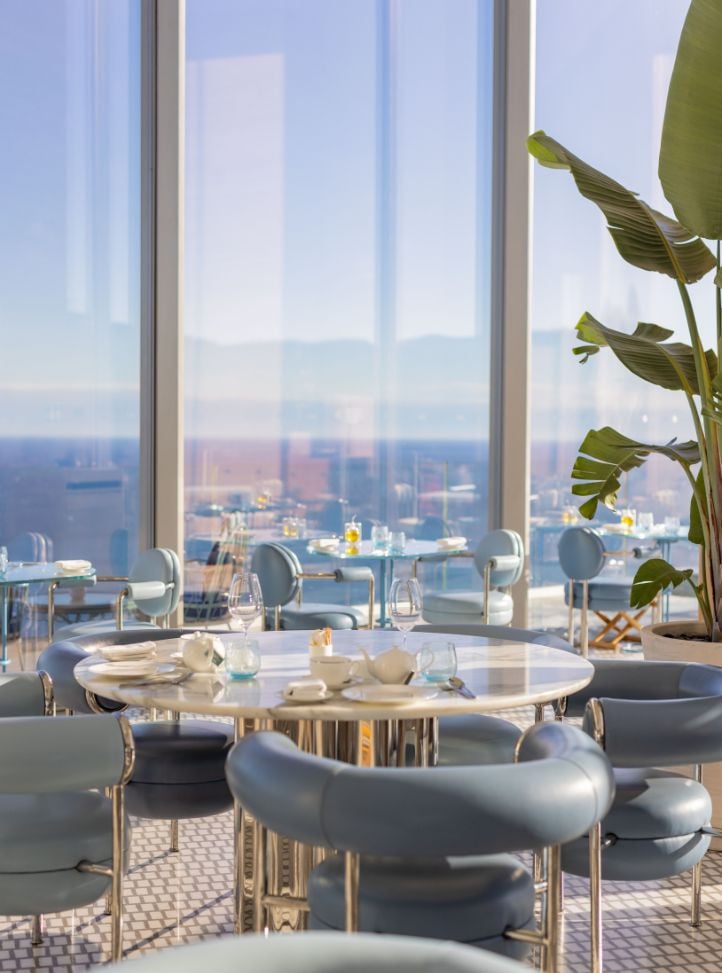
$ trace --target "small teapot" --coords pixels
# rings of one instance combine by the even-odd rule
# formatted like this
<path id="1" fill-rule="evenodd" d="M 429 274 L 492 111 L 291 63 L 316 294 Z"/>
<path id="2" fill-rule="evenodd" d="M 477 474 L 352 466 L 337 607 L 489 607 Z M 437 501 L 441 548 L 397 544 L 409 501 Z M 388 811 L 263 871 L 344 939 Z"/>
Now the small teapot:
<path id="1" fill-rule="evenodd" d="M 416 670 L 416 655 L 405 651 L 397 646 L 395 646 L 389 650 L 382 652 L 373 659 L 368 654 L 364 648 L 360 650 L 364 657 L 368 671 L 373 677 L 386 684 L 398 684 L 403 683 L 410 673 Z"/>

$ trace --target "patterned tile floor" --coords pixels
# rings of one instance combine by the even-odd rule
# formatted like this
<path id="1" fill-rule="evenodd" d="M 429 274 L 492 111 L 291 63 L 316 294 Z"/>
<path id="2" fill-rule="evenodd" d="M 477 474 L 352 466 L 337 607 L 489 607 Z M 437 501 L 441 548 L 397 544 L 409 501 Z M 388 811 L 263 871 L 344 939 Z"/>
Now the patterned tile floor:
<path id="1" fill-rule="evenodd" d="M 164 947 L 232 933 L 231 907 L 232 817 L 229 813 L 212 818 L 181 822 L 181 853 L 172 855 L 167 851 L 168 829 L 164 822 L 134 821 L 131 869 L 125 888 L 125 948 L 128 959 Z M 699 930 L 688 925 L 689 876 L 645 884 L 604 883 L 605 916 L 604 941 L 606 973 L 637 970 L 684 971 L 688 973 L 718 973 L 722 967 L 722 853 L 710 853 L 705 860 L 703 879 L 703 923 Z M 69 973 L 106 961 L 109 954 L 109 920 L 103 913 L 102 902 L 85 909 L 48 918 L 44 945 L 31 947 L 29 919 L 0 919 L 0 971 L 45 970 Z M 582 973 L 589 970 L 586 882 L 573 879 L 567 880 L 565 916 L 563 926 L 563 973 Z M 528 723 L 531 713 L 518 711 L 515 716 Z"/>

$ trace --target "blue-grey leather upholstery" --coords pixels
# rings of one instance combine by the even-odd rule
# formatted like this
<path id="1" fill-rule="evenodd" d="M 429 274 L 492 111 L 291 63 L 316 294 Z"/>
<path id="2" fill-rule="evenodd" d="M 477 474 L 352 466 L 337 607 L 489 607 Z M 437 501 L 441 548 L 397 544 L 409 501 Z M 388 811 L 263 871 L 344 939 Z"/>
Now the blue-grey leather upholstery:
<path id="1" fill-rule="evenodd" d="M 607 811 L 613 796 L 612 773 L 607 759 L 590 738 L 574 727 L 541 723 L 528 731 L 520 745 L 520 764 L 479 767 L 440 767 L 428 769 L 364 769 L 303 753 L 284 735 L 262 732 L 243 739 L 232 750 L 227 763 L 228 783 L 242 805 L 271 830 L 310 844 L 362 853 L 360 903 L 363 930 L 382 922 L 384 931 L 447 938 L 451 934 L 465 942 L 516 951 L 516 945 L 500 939 L 510 924 L 528 925 L 533 915 L 533 882 L 519 864 L 479 857 L 548 846 L 571 840 L 587 831 Z M 328 862 L 319 866 L 310 879 L 312 920 L 319 928 L 334 927 L 342 906 L 330 904 L 342 888 L 336 863 Z M 436 877 L 418 889 L 420 874 Z"/>
<path id="2" fill-rule="evenodd" d="M 605 546 L 601 537 L 594 529 L 587 526 L 574 526 L 566 528 L 559 539 L 558 549 L 560 564 L 565 575 L 574 582 L 572 586 L 573 607 L 581 609 L 583 602 L 583 581 L 589 582 L 587 606 L 591 611 L 611 612 L 628 609 L 630 604 L 631 579 L 597 578 L 605 566 Z M 565 603 L 569 604 L 570 593 L 568 584 L 565 588 Z"/>
<path id="3" fill-rule="evenodd" d="M 40 672 L 8 672 L 0 674 L 0 718 L 30 716 L 41 716 L 46 715 L 46 699 L 45 690 Z"/>
<path id="4" fill-rule="evenodd" d="M 132 566 L 125 586 L 138 609 L 152 618 L 161 618 L 173 612 L 177 606 L 181 595 L 182 569 L 177 555 L 173 550 L 165 548 L 153 548 L 141 553 Z M 56 638 L 67 639 L 84 635 L 99 634 L 117 629 L 115 618 L 97 621 L 83 622 L 65 626 L 57 631 Z M 133 620 L 133 628 L 156 629 L 155 623 Z"/>
<path id="5" fill-rule="evenodd" d="M 136 749 L 136 761 L 131 780 L 126 789 L 126 801 L 129 812 L 140 817 L 167 819 L 201 817 L 220 813 L 230 808 L 233 802 L 225 776 L 225 762 L 233 742 L 233 728 L 219 722 L 185 720 L 178 722 L 135 723 L 132 728 Z"/>
<path id="6" fill-rule="evenodd" d="M 352 935 L 333 933 L 305 933 L 298 935 L 247 935 L 214 940 L 192 945 L 155 951 L 109 969 L 135 970 L 139 973 L 197 973 L 202 969 L 218 973 L 356 973 L 521 973 L 529 968 L 508 959 L 495 956 L 454 943 L 404 937 L 378 936 L 360 933 Z"/>
<path id="7" fill-rule="evenodd" d="M 126 800 L 129 811 L 139 817 L 169 819 L 199 817 L 223 812 L 233 804 L 225 777 L 225 761 L 232 742 L 232 732 L 229 726 L 218 722 L 182 720 L 132 724 L 132 728 L 136 749 L 136 760 L 133 775 L 126 789 Z M 128 644 L 149 638 L 146 630 L 122 630 L 53 643 L 41 655 L 37 664 L 50 673 L 56 688 L 56 705 L 84 714 L 93 712 L 82 687 L 74 680 L 74 666 L 104 645 Z M 152 634 L 155 641 L 178 638 L 183 629 L 159 629 Z M 96 697 L 95 704 L 106 710 L 122 708 L 122 704 Z"/>
<path id="8" fill-rule="evenodd" d="M 655 768 L 722 760 L 722 669 L 693 663 L 610 660 L 597 660 L 591 684 L 569 698 L 567 713 L 578 716 L 590 698 L 599 698 L 604 717 L 605 749 L 615 768 L 617 791 L 613 806 L 602 822 L 602 833 L 608 839 L 602 855 L 602 877 L 620 880 L 649 880 L 684 872 L 703 857 L 711 839 L 701 831 L 710 822 L 711 802 L 705 786 L 691 779 Z M 587 840 L 581 839 L 562 849 L 563 868 L 576 874 L 588 875 Z M 583 725 L 592 733 L 591 716 L 586 710 Z"/>
<path id="9" fill-rule="evenodd" d="M 522 539 L 516 532 L 508 530 L 497 530 L 489 532 L 481 541 L 474 554 L 474 565 L 482 577 L 487 563 L 491 563 L 491 588 L 487 610 L 487 622 L 493 625 L 504 625 L 510 623 L 513 615 L 513 599 L 509 593 L 497 589 L 513 585 L 522 575 L 524 563 L 524 551 Z M 424 591 L 423 616 L 425 621 L 436 624 L 457 624 L 481 622 L 484 606 L 484 590 L 438 592 Z M 438 561 L 447 558 L 442 553 L 418 558 L 419 563 Z"/>
<path id="10" fill-rule="evenodd" d="M 511 722 L 492 716 L 469 714 L 456 717 L 442 717 L 439 721 L 438 764 L 445 765 L 503 763 L 513 761 L 516 743 L 521 735 L 521 730 Z M 436 633 L 518 641 L 544 645 L 570 652 L 574 651 L 568 642 L 552 634 L 507 626 L 483 625 L 457 625 L 447 624 L 424 624 L 415 626 L 413 632 L 432 634 Z"/>
<path id="11" fill-rule="evenodd" d="M 78 872 L 78 864 L 84 861 L 110 866 L 113 852 L 111 803 L 101 789 L 120 783 L 124 772 L 124 738 L 118 718 L 108 715 L 82 719 L 33 717 L 0 719 L 0 915 L 38 914 L 74 908 L 93 902 L 105 892 L 110 879 Z M 126 839 L 130 832 L 126 819 Z"/>
<path id="12" fill-rule="evenodd" d="M 296 554 L 282 544 L 270 542 L 259 544 L 254 550 L 250 568 L 258 576 L 262 591 L 265 609 L 270 612 L 266 623 L 273 627 L 273 608 L 281 607 L 280 619 L 281 629 L 314 629 L 322 627 L 337 629 L 355 629 L 364 622 L 364 613 L 355 607 L 336 604 L 303 603 L 299 607 L 294 600 L 302 587 L 302 567 Z M 367 581 L 371 573 L 370 567 L 338 568 L 334 573 L 337 584 L 352 581 Z"/>

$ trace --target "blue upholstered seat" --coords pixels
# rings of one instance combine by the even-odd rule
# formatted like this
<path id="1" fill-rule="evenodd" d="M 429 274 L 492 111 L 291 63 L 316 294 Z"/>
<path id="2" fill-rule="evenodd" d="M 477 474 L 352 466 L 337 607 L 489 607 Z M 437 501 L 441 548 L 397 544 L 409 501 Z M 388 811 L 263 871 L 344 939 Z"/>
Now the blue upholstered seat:
<path id="1" fill-rule="evenodd" d="M 182 569 L 177 554 L 169 548 L 153 548 L 141 553 L 134 563 L 117 600 L 114 619 L 84 622 L 64 626 L 53 635 L 54 639 L 61 640 L 123 629 L 123 606 L 126 598 L 130 598 L 138 609 L 151 618 L 149 622 L 133 620 L 132 628 L 157 629 L 156 618 L 167 618 L 177 607 L 181 592 Z M 105 579 L 99 576 L 96 580 L 102 583 Z"/>
<path id="2" fill-rule="evenodd" d="M 251 568 L 258 577 L 261 585 L 266 616 L 265 621 L 266 626 L 277 629 L 314 629 L 324 627 L 335 629 L 355 629 L 366 623 L 367 614 L 369 627 L 373 627 L 374 578 L 371 568 L 360 566 L 344 567 L 314 575 L 304 572 L 296 554 L 282 544 L 269 542 L 257 545 L 252 557 Z M 365 612 L 352 605 L 328 603 L 299 603 L 303 581 L 314 578 L 322 577 L 338 583 L 362 582 L 368 586 L 368 607 Z"/>
<path id="3" fill-rule="evenodd" d="M 567 714 L 575 717 L 583 713 L 586 730 L 599 736 L 614 767 L 616 795 L 612 806 L 599 825 L 592 849 L 602 879 L 639 881 L 654 880 L 693 869 L 692 923 L 697 926 L 700 917 L 699 866 L 710 842 L 711 799 L 703 783 L 663 769 L 722 760 L 722 668 L 685 663 L 613 660 L 596 660 L 592 683 L 568 699 Z M 587 838 L 580 838 L 562 849 L 562 868 L 576 875 L 590 874 L 590 846 Z M 596 915 L 594 902 L 601 902 L 600 890 L 592 900 L 592 929 L 600 928 L 601 918 Z"/>
<path id="4" fill-rule="evenodd" d="M 197 973 L 201 970 L 223 973 L 355 973 L 522 973 L 529 968 L 513 961 L 454 943 L 403 937 L 308 932 L 298 935 L 246 935 L 213 940 L 193 945 L 155 951 L 121 965 L 139 973 Z"/>
<path id="5" fill-rule="evenodd" d="M 244 808 L 267 828 L 300 841 L 345 852 L 360 855 L 359 929 L 460 940 L 517 955 L 526 951 L 527 945 L 514 939 L 509 930 L 527 928 L 533 916 L 533 881 L 521 864 L 503 853 L 557 845 L 585 833 L 610 805 L 613 794 L 612 770 L 597 745 L 576 728 L 548 722 L 531 728 L 519 745 L 520 764 L 479 767 L 441 767 L 425 769 L 360 768 L 300 752 L 288 738 L 276 733 L 256 733 L 241 740 L 232 751 L 226 766 L 231 789 Z M 309 879 L 310 923 L 317 928 L 342 928 L 342 917 L 353 914 L 354 882 L 346 873 L 346 905 L 340 860 L 330 859 L 318 865 Z M 555 897 L 551 895 L 547 923 L 556 923 Z"/>
<path id="6" fill-rule="evenodd" d="M 524 563 L 524 552 L 522 539 L 516 532 L 508 530 L 496 530 L 488 533 L 479 544 L 474 554 L 474 565 L 484 583 L 484 587 L 478 590 L 460 591 L 424 591 L 423 620 L 436 624 L 482 623 L 504 625 L 511 623 L 513 612 L 513 599 L 507 591 L 499 590 L 514 585 L 522 575 Z M 454 556 L 440 553 L 417 558 L 417 565 L 439 562 Z"/>
<path id="7" fill-rule="evenodd" d="M 136 816 L 175 821 L 219 813 L 232 807 L 232 799 L 225 776 L 225 762 L 233 740 L 232 727 L 213 721 L 182 720 L 133 723 L 132 731 L 137 752 L 132 778 L 126 789 L 126 801 L 129 811 Z M 124 630 L 66 640 L 50 645 L 39 657 L 38 666 L 46 670 L 53 680 L 57 706 L 79 713 L 116 710 L 124 707 L 114 701 L 87 695 L 75 679 L 73 671 L 77 663 L 105 645 L 130 643 L 147 638 L 147 631 Z M 183 630 L 159 629 L 152 635 L 155 641 L 177 638 Z M 171 847 L 175 848 L 176 834 L 172 827 Z"/>

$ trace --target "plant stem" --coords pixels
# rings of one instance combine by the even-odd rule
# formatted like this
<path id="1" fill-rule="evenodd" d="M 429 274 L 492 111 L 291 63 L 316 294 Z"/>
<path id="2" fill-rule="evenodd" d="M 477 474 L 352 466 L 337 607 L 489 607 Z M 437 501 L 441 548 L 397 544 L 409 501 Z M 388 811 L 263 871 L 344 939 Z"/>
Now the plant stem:
<path id="1" fill-rule="evenodd" d="M 719 369 L 719 362 L 722 357 L 722 293 L 719 286 L 715 285 L 716 330 L 717 338 L 717 345 L 718 367 Z M 720 241 L 716 241 L 716 253 L 717 271 L 719 274 L 720 266 Z"/>

